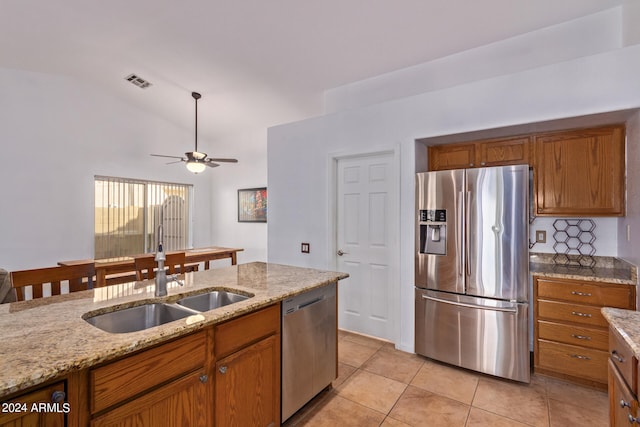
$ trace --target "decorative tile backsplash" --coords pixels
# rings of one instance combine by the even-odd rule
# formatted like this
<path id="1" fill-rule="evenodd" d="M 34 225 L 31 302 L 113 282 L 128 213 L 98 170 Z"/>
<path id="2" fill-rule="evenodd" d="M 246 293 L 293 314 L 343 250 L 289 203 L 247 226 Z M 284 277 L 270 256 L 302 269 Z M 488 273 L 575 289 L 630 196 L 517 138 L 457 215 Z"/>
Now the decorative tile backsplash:
<path id="1" fill-rule="evenodd" d="M 555 253 L 554 258 L 554 262 L 559 265 L 594 268 L 596 262 L 594 258 L 596 252 L 595 245 L 596 237 L 594 231 L 596 227 L 595 221 L 588 219 L 556 219 L 553 224 L 554 231 L 553 236 L 555 242 L 553 248 Z"/>

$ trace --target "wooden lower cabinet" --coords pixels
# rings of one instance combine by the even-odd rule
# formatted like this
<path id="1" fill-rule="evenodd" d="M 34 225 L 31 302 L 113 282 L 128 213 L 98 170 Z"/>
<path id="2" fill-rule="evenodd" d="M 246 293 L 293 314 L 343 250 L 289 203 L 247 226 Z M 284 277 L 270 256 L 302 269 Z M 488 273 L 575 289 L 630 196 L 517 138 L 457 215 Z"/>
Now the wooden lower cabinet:
<path id="1" fill-rule="evenodd" d="M 635 290 L 633 286 L 610 283 L 540 277 L 534 275 L 534 369 L 536 373 L 557 377 L 583 384 L 599 387 L 603 389 L 607 387 L 608 377 L 607 362 L 608 358 L 609 336 L 608 324 L 599 310 L 604 306 L 631 309 L 635 306 Z"/>
<path id="2" fill-rule="evenodd" d="M 211 425 L 211 384 L 207 368 L 207 353 L 210 331 L 201 331 L 159 346 L 129 356 L 122 359 L 90 370 L 90 409 L 92 414 L 91 427 L 142 426 L 151 426 L 172 427 L 189 426 L 206 427 Z"/>
<path id="3" fill-rule="evenodd" d="M 65 386 L 65 382 L 59 382 L 16 397 L 6 401 L 2 401 L 2 407 L 0 413 L 0 427 L 61 427 L 66 426 L 66 416 L 65 412 L 69 412 L 70 408 L 64 406 L 66 401 Z M 35 407 L 32 405 L 49 404 L 57 402 L 57 405 L 50 407 Z"/>
<path id="4" fill-rule="evenodd" d="M 637 416 L 638 406 L 638 402 L 616 368 L 610 360 L 608 366 L 609 384 L 608 392 L 609 396 L 610 422 L 610 427 L 617 427 L 628 426 L 634 423 Z"/>
<path id="5" fill-rule="evenodd" d="M 203 381 L 202 374 L 195 372 L 145 394 L 140 397 L 129 402 L 118 406 L 102 415 L 95 418 L 91 421 L 91 427 L 119 427 L 136 426 L 181 427 L 185 426 L 204 427 L 210 426 L 210 417 L 211 405 L 208 401 L 207 380 Z"/>
<path id="6" fill-rule="evenodd" d="M 615 427 L 635 425 L 640 423 L 640 419 L 638 419 L 638 401 L 637 397 L 638 387 L 638 361 L 635 357 L 633 352 L 629 346 L 618 333 L 615 329 L 611 328 L 610 331 L 608 367 L 608 384 L 609 404 L 610 426 Z"/>
<path id="7" fill-rule="evenodd" d="M 279 341 L 276 336 L 272 336 L 249 346 L 220 360 L 216 364 L 215 387 L 215 412 L 216 426 L 279 426 L 279 396 L 280 388 L 278 363 Z"/>
<path id="8" fill-rule="evenodd" d="M 215 369 L 215 427 L 234 426 L 252 426 L 263 427 L 280 425 L 280 305 L 278 304 L 217 326 L 214 330 L 216 362 Z"/>
<path id="9" fill-rule="evenodd" d="M 4 400 L 6 411 L 0 411 L 0 427 L 123 427 L 138 426 L 143 427 L 280 426 L 281 343 L 280 324 L 280 304 L 278 303 L 154 347 L 87 369 L 70 372 L 63 380 Z M 52 403 L 52 398 L 58 405 L 59 411 L 52 411 L 57 406 L 49 406 L 46 411 L 36 412 L 31 410 L 33 403 Z M 17 407 L 10 404 L 27 405 Z"/>

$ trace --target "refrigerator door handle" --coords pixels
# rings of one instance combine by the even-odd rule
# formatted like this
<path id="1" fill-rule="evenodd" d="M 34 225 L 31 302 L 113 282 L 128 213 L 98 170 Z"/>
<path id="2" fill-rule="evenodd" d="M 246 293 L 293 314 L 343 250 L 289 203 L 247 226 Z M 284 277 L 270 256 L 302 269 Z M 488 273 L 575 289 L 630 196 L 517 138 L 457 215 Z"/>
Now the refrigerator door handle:
<path id="1" fill-rule="evenodd" d="M 462 276 L 464 267 L 464 258 L 462 254 L 463 243 L 463 239 L 465 234 L 463 216 L 463 192 L 459 191 L 457 196 L 458 196 L 457 204 L 459 209 L 456 209 L 456 213 L 458 226 L 456 244 L 456 254 L 458 254 L 458 264 L 457 266 L 458 276 Z"/>
<path id="2" fill-rule="evenodd" d="M 470 256 L 469 243 L 469 236 L 468 236 L 470 228 L 469 227 L 469 218 L 470 214 L 469 209 L 470 206 L 471 192 L 467 191 L 466 193 L 465 208 L 465 257 L 466 275 L 471 276 Z"/>
<path id="3" fill-rule="evenodd" d="M 511 313 L 517 313 L 517 308 L 492 307 L 480 305 L 451 301 L 444 299 L 437 298 L 429 296 L 423 294 L 422 297 L 424 299 L 442 303 L 458 306 L 476 309 L 493 311 L 497 311 Z"/>

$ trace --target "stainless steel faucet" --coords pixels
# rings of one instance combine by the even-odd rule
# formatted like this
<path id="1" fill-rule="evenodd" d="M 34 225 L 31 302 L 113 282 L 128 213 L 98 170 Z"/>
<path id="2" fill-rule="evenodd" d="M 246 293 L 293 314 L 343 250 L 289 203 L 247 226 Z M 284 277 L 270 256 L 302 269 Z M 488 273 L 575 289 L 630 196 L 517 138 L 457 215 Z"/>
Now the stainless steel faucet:
<path id="1" fill-rule="evenodd" d="M 157 269 L 155 277 L 155 296 L 158 297 L 167 295 L 167 280 L 165 268 L 164 264 L 166 257 L 163 248 L 163 227 L 161 223 L 158 227 L 158 249 L 155 256 L 155 260 L 157 263 Z"/>
<path id="2" fill-rule="evenodd" d="M 167 277 L 165 266 L 166 257 L 163 248 L 163 227 L 161 223 L 158 227 L 158 249 L 154 258 L 157 263 L 157 269 L 155 277 L 155 297 L 167 296 L 167 281 L 174 281 L 180 285 L 184 286 L 183 282 L 177 279 L 177 275 L 171 275 Z"/>

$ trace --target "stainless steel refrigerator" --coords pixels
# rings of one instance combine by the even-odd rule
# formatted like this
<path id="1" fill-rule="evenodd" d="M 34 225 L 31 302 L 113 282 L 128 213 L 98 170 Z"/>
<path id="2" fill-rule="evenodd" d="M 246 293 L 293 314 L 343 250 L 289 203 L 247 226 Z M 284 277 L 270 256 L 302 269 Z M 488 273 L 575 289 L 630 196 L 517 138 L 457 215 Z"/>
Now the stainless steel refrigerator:
<path id="1" fill-rule="evenodd" d="M 529 326 L 528 319 L 528 211 L 529 171 L 526 165 L 417 173 L 416 181 L 415 323 L 415 348 L 417 353 L 433 359 L 477 371 L 522 382 L 530 382 L 530 359 L 528 345 Z"/>

